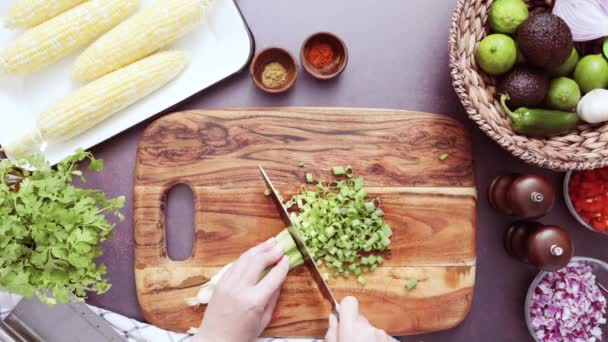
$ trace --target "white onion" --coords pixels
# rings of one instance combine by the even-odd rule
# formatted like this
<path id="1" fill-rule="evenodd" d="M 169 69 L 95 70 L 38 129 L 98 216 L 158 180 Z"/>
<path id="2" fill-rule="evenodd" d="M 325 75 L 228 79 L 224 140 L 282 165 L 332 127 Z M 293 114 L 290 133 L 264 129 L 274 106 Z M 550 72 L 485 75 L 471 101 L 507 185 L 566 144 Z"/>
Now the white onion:
<path id="1" fill-rule="evenodd" d="M 216 287 L 223 276 L 231 266 L 233 264 L 231 263 L 222 268 L 217 274 L 212 277 L 209 281 L 202 285 L 197 294 L 196 297 L 187 298 L 185 299 L 186 303 L 190 306 L 197 306 L 203 304 L 207 304 L 210 302 L 213 295 Z"/>
<path id="2" fill-rule="evenodd" d="M 571 30 L 574 41 L 587 41 L 608 36 L 608 0 L 556 0 L 553 10 L 553 14 L 557 15 L 565 21 Z"/>

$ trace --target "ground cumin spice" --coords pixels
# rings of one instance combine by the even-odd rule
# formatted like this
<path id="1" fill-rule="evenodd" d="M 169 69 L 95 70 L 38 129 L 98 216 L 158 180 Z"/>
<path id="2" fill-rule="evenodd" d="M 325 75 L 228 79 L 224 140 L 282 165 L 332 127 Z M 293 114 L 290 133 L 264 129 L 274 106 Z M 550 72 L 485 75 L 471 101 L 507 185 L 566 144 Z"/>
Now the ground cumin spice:
<path id="1" fill-rule="evenodd" d="M 333 62 L 334 56 L 334 52 L 331 46 L 327 43 L 315 43 L 309 50 L 308 54 L 308 58 L 313 67 L 318 69 L 329 65 Z"/>
<path id="2" fill-rule="evenodd" d="M 286 83 L 288 74 L 287 70 L 278 62 L 274 62 L 265 66 L 262 75 L 262 82 L 266 87 L 271 88 L 277 88 L 282 86 Z"/>

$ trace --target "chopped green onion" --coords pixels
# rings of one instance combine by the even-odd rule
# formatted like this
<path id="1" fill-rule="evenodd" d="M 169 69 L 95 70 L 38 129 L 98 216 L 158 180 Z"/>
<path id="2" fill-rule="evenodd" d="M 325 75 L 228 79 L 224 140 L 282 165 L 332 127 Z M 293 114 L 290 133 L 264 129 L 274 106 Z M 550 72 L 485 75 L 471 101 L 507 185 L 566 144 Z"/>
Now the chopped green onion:
<path id="1" fill-rule="evenodd" d="M 299 162 L 299 167 L 304 167 L 305 163 L 302 161 Z"/>
<path id="2" fill-rule="evenodd" d="M 389 237 L 392 235 L 392 231 L 389 225 L 385 224 L 381 227 L 381 230 L 384 236 L 388 238 Z"/>
<path id="3" fill-rule="evenodd" d="M 313 174 L 311 173 L 306 173 L 306 179 L 307 183 L 313 183 L 314 181 Z"/>
<path id="4" fill-rule="evenodd" d="M 357 279 L 357 282 L 362 285 L 364 285 L 362 286 L 366 285 L 366 280 L 361 276 L 360 275 Z"/>
<path id="5" fill-rule="evenodd" d="M 362 177 L 358 177 L 354 182 L 354 189 L 358 191 L 363 188 L 364 182 L 364 178 Z"/>
<path id="6" fill-rule="evenodd" d="M 439 160 L 443 161 L 446 160 L 449 156 L 449 154 L 447 153 L 443 153 L 439 156 Z"/>
<path id="7" fill-rule="evenodd" d="M 417 286 L 418 280 L 416 279 L 411 279 L 407 281 L 405 285 L 406 289 L 409 291 L 413 289 Z"/>
<path id="8" fill-rule="evenodd" d="M 345 173 L 348 178 L 352 178 L 353 176 L 353 170 L 352 166 L 348 165 L 345 169 Z"/>
<path id="9" fill-rule="evenodd" d="M 339 176 L 347 174 L 346 173 L 346 171 L 344 167 L 342 166 L 334 166 L 332 169 L 332 171 L 335 176 Z"/>
<path id="10" fill-rule="evenodd" d="M 331 181 L 326 183 L 318 182 L 312 189 L 302 186 L 301 191 L 290 199 L 286 204 L 289 208 L 295 206 L 298 212 L 291 215 L 313 257 L 318 262 L 324 262 L 326 267 L 331 270 L 334 276 L 346 276 L 354 275 L 358 277 L 364 272 L 373 270 L 385 260 L 378 254 L 388 252 L 392 231 L 389 225 L 385 223 L 383 218 L 384 214 L 380 207 L 379 199 L 367 199 L 367 193 L 363 187 L 364 181 L 363 177 L 353 178 L 353 171 L 351 166 L 337 166 L 331 169 L 335 175 L 347 175 L 348 179 Z"/>

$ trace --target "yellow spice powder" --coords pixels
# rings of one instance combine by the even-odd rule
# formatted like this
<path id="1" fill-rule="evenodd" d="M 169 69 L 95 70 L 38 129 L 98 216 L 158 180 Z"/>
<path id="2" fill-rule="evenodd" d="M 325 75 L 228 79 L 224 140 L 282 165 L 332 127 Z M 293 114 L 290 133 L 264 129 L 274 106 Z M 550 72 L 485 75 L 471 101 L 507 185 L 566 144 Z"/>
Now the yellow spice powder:
<path id="1" fill-rule="evenodd" d="M 265 66 L 264 70 L 262 74 L 262 82 L 266 87 L 271 88 L 277 88 L 282 86 L 286 84 L 288 74 L 286 69 L 278 62 L 274 62 Z"/>

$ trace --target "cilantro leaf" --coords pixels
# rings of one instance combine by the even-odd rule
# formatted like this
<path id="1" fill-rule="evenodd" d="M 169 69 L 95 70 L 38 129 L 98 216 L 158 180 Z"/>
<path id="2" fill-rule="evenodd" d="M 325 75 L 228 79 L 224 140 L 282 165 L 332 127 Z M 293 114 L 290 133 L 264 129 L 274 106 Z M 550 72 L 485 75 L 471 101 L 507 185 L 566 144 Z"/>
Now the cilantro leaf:
<path id="1" fill-rule="evenodd" d="M 91 159 L 88 168 L 88 170 L 92 171 L 97 172 L 101 171 L 104 167 L 104 161 L 100 159 Z"/>
<path id="2" fill-rule="evenodd" d="M 115 226 L 107 219 L 114 217 L 121 220 L 125 218 L 120 211 L 125 201 L 125 197 L 109 198 L 99 190 L 78 188 L 72 184 L 72 177 L 76 176 L 85 181 L 83 172 L 77 168 L 80 162 L 89 161 L 88 170 L 101 171 L 104 166 L 103 161 L 94 158 L 91 153 L 80 149 L 53 168 L 40 154 L 12 162 L 6 159 L 0 160 L 0 247 L 3 256 L 0 260 L 0 289 L 30 297 L 35 295 L 49 305 L 68 302 L 76 295 L 76 299 L 85 297 L 87 291 L 102 293 L 110 289 L 110 284 L 102 277 L 108 272 L 104 264 L 99 265 L 94 261 L 102 252 L 100 243 L 110 237 Z"/>

